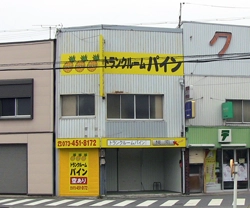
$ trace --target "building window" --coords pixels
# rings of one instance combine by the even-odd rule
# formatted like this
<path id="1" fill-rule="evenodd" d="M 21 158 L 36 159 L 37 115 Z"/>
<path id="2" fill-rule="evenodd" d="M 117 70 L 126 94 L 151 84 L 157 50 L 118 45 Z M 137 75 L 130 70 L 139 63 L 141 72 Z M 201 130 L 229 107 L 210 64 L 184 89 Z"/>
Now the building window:
<path id="1" fill-rule="evenodd" d="M 112 119 L 162 119 L 163 117 L 163 95 L 141 95 L 121 94 L 108 94 L 107 97 L 107 118 Z"/>
<path id="2" fill-rule="evenodd" d="M 234 115 L 233 118 L 229 119 L 227 119 L 227 122 L 232 122 L 249 123 L 250 121 L 250 100 L 226 100 L 233 103 L 233 111 Z"/>
<path id="3" fill-rule="evenodd" d="M 0 80 L 0 120 L 5 119 L 29 119 L 33 118 L 33 79 L 18 79 L 16 80 Z"/>
<path id="4" fill-rule="evenodd" d="M 30 117 L 31 115 L 31 98 L 7 98 L 5 99 L 0 99 L 0 107 L 1 111 L 0 113 L 1 117 L 13 116 L 16 117 L 20 116 L 21 117 Z"/>
<path id="5" fill-rule="evenodd" d="M 90 116 L 95 115 L 95 98 L 93 94 L 89 95 L 63 95 L 61 96 L 62 108 L 62 116 Z"/>

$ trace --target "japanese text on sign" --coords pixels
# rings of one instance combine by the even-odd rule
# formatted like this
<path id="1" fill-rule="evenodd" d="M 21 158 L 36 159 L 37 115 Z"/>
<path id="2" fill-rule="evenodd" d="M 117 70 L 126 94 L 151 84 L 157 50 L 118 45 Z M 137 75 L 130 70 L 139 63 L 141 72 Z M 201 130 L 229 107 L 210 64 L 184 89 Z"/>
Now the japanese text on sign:
<path id="1" fill-rule="evenodd" d="M 108 146 L 150 146 L 150 140 L 108 140 Z"/>
<path id="2" fill-rule="evenodd" d="M 182 63 L 177 61 L 174 57 L 167 56 L 165 57 L 161 57 L 158 55 L 154 56 L 150 56 L 147 58 L 138 58 L 124 57 L 120 58 L 116 57 L 106 57 L 105 55 L 105 63 L 104 67 L 106 68 L 110 67 L 111 68 L 117 68 L 121 67 L 123 69 L 131 69 L 135 67 L 139 67 L 140 70 L 147 70 L 149 73 L 151 70 L 155 70 L 155 72 L 159 72 L 161 68 L 165 74 L 169 70 L 173 73 L 177 71 L 180 67 Z"/>
<path id="3" fill-rule="evenodd" d="M 69 182 L 70 184 L 70 188 L 71 192 L 73 189 L 74 191 L 81 190 L 87 190 L 88 178 L 88 153 L 84 152 L 70 152 L 69 155 L 69 172 L 70 178 L 69 176 L 70 181 Z M 87 186 L 80 186 L 78 185 L 83 185 L 83 184 Z"/>
<path id="4" fill-rule="evenodd" d="M 137 74 L 160 75 L 173 75 L 182 76 L 184 73 L 183 61 L 184 61 L 183 55 L 179 54 L 158 54 L 140 53 L 118 52 L 105 52 L 102 60 L 98 59 L 100 58 L 99 52 L 89 52 L 85 53 L 63 54 L 61 56 L 61 75 L 84 74 L 95 74 L 100 73 L 100 69 L 103 68 L 104 69 L 103 73 L 112 74 Z"/>

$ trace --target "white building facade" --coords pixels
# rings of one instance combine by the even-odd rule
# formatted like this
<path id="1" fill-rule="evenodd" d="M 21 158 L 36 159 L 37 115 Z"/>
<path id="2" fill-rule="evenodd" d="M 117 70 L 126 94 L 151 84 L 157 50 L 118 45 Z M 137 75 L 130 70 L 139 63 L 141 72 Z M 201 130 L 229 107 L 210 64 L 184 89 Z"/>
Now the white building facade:
<path id="1" fill-rule="evenodd" d="M 249 126 L 250 124 L 250 102 L 248 89 L 250 86 L 249 78 L 250 66 L 249 56 L 250 46 L 250 31 L 249 27 L 229 25 L 212 24 L 193 22 L 183 22 L 182 26 L 183 32 L 183 42 L 185 66 L 186 106 L 186 111 L 189 111 L 187 102 L 192 102 L 195 106 L 193 109 L 193 117 L 186 114 L 186 129 L 187 145 L 189 153 L 189 171 L 186 172 L 188 180 L 186 182 L 187 188 L 187 192 L 209 192 L 229 190 L 233 190 L 233 181 L 231 175 L 228 171 L 228 166 L 231 159 L 238 162 L 243 168 L 241 173 L 238 174 L 238 189 L 249 189 L 249 158 L 250 136 Z"/>
<path id="2" fill-rule="evenodd" d="M 56 161 L 57 195 L 64 196 L 94 196 L 123 191 L 168 190 L 182 192 L 184 185 L 182 180 L 184 172 L 180 165 L 186 145 L 184 124 L 184 115 L 183 108 L 184 98 L 182 47 L 182 29 L 173 29 L 121 26 L 99 25 L 90 27 L 66 28 L 59 31 L 57 38 L 57 52 L 56 61 L 57 65 L 56 80 L 56 134 L 57 142 Z"/>

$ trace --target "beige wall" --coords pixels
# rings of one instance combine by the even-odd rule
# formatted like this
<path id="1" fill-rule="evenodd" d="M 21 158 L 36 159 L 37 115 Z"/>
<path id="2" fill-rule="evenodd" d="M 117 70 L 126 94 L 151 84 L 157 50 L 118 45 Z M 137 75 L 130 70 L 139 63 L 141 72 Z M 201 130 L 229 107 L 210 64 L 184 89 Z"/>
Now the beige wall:
<path id="1" fill-rule="evenodd" d="M 8 69 L 41 68 L 47 68 L 52 66 L 53 58 L 53 41 L 45 41 L 37 42 L 33 41 L 35 42 L 12 43 L 6 44 L 0 44 L 0 70 Z"/>
<path id="2" fill-rule="evenodd" d="M 0 120 L 0 133 L 23 132 L 52 132 L 53 130 L 53 70 L 53 41 L 47 41 L 43 42 L 39 42 L 8 44 L 0 44 L 0 74 L 0 79 L 17 79 L 34 78 L 34 107 L 33 111 L 34 111 L 32 120 Z M 38 69 L 45 68 L 50 70 L 26 70 L 29 69 Z M 14 70 L 12 69 L 23 69 L 21 70 Z M 40 63 L 50 63 L 48 64 L 42 64 Z M 6 69 L 9 71 L 1 71 Z M 42 65 L 35 65 L 38 63 Z M 27 63 L 24 66 L 23 63 Z"/>
<path id="3" fill-rule="evenodd" d="M 14 134 L 0 135 L 0 144 L 14 144 L 18 143 L 27 144 L 27 153 L 28 159 L 27 157 L 28 165 L 28 193 L 26 194 L 33 195 L 39 194 L 48 195 L 53 195 L 53 133 L 45 133 L 37 134 Z"/>
<path id="4" fill-rule="evenodd" d="M 51 134 L 29 134 L 28 137 L 28 194 L 45 194 L 52 195 L 53 193 L 53 139 L 52 141 L 53 135 Z"/>

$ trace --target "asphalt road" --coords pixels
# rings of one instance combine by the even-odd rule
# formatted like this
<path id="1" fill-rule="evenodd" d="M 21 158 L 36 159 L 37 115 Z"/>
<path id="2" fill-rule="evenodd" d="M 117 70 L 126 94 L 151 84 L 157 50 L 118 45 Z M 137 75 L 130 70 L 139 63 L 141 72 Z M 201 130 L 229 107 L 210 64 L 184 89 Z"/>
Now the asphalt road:
<path id="1" fill-rule="evenodd" d="M 127 208 L 142 207 L 156 208 L 161 207 L 171 207 L 175 208 L 186 207 L 212 208 L 216 207 L 225 208 L 232 208 L 233 198 L 232 192 L 227 194 L 201 195 L 178 196 L 156 197 L 146 197 L 146 196 L 138 198 L 134 197 L 124 197 L 120 198 L 104 197 L 103 199 L 89 198 L 55 197 L 32 197 L 26 196 L 22 197 L 8 196 L 0 196 L 0 208 L 8 208 L 12 207 L 16 208 L 31 207 L 37 208 L 48 207 L 58 207 L 62 208 L 77 207 L 84 207 L 88 208 L 93 207 L 109 208 L 114 207 L 123 207 Z M 250 192 L 246 192 L 244 193 L 238 193 L 237 202 L 237 208 L 250 208 Z"/>

